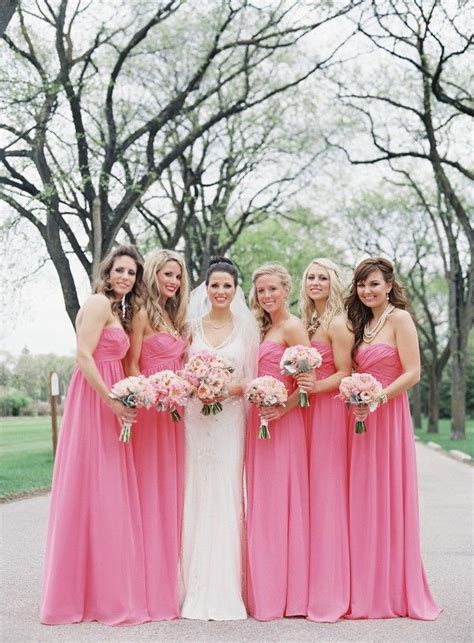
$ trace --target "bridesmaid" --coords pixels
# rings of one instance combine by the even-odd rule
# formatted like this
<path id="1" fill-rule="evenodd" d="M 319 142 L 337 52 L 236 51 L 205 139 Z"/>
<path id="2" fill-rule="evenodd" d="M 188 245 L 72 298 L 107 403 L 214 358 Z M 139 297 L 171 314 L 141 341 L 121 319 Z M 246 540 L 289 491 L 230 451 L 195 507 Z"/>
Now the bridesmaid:
<path id="1" fill-rule="evenodd" d="M 150 620 L 146 602 L 144 559 L 138 492 L 131 446 L 119 442 L 120 421 L 133 421 L 136 413 L 109 397 L 110 386 L 124 377 L 121 361 L 126 354 L 129 344 L 127 335 L 136 312 L 143 268 L 138 252 L 130 246 L 121 246 L 109 254 L 100 265 L 95 293 L 86 300 L 77 317 L 77 367 L 72 377 L 64 412 L 53 477 L 41 612 L 41 621 L 46 624 L 61 624 L 95 620 L 108 625 L 138 624 Z"/>
<path id="2" fill-rule="evenodd" d="M 285 616 L 306 615 L 308 596 L 309 520 L 307 454 L 303 413 L 297 406 L 299 396 L 293 379 L 281 374 L 280 361 L 284 350 L 289 346 L 298 344 L 309 345 L 308 335 L 301 321 L 289 312 L 286 302 L 291 290 L 291 278 L 284 267 L 274 264 L 267 264 L 253 272 L 250 304 L 260 325 L 262 342 L 260 346 L 258 376 L 271 375 L 283 381 L 291 394 L 285 408 L 270 408 L 261 411 L 261 415 L 270 421 L 271 438 L 267 440 L 258 439 L 259 411 L 253 408 L 250 413 L 247 432 L 246 467 L 248 502 L 247 525 L 248 551 L 248 575 L 247 579 L 248 607 L 250 614 L 260 620 L 272 620 Z"/>
<path id="3" fill-rule="evenodd" d="M 140 409 L 132 439 L 133 453 L 135 461 L 143 525 L 143 537 L 145 552 L 147 599 L 151 620 L 164 620 L 179 618 L 178 569 L 183 493 L 183 460 L 184 438 L 182 421 L 174 422 L 168 412 L 159 413 L 154 409 Z M 182 367 L 184 354 L 187 344 L 183 337 L 188 296 L 188 277 L 184 261 L 178 253 L 160 248 L 146 259 L 144 271 L 145 305 L 134 318 L 132 329 L 130 350 L 126 360 L 126 370 L 131 376 L 141 373 L 147 376 L 162 370 L 178 370 Z"/>
<path id="4" fill-rule="evenodd" d="M 307 412 L 307 426 L 309 430 L 310 522 L 310 553 L 308 619 L 321 622 L 335 622 L 345 614 L 349 607 L 350 580 L 348 525 L 348 499 L 347 414 L 345 406 L 336 396 L 340 381 L 351 373 L 351 351 L 353 343 L 353 334 L 348 329 L 342 294 L 343 286 L 340 269 L 329 259 L 313 259 L 304 272 L 300 296 L 300 306 L 303 321 L 311 339 L 311 343 L 322 355 L 323 361 L 321 367 L 315 371 L 317 380 L 311 385 L 313 378 L 306 374 L 298 376 L 298 384 L 312 391 L 311 405 Z"/>
<path id="5" fill-rule="evenodd" d="M 396 280 L 392 264 L 384 258 L 370 258 L 360 262 L 355 271 L 350 293 L 346 301 L 348 316 L 355 334 L 354 354 L 357 371 L 370 373 L 382 383 L 383 391 L 379 408 L 369 415 L 365 407 L 358 407 L 357 416 L 366 419 L 367 433 L 355 434 L 352 421 L 350 428 L 350 488 L 349 499 L 351 566 L 351 598 L 348 619 L 404 617 L 433 621 L 441 611 L 434 602 L 426 579 L 420 552 L 417 480 L 414 436 L 406 391 L 420 380 L 419 344 L 414 323 L 406 309 L 407 303 L 402 287 Z"/>

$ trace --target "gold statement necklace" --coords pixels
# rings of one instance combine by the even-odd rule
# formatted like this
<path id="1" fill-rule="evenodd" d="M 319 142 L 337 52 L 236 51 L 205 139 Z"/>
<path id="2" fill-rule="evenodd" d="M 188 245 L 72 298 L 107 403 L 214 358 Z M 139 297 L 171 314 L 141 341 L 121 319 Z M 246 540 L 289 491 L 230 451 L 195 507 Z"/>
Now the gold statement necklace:
<path id="1" fill-rule="evenodd" d="M 379 319 L 372 330 L 370 328 L 370 322 L 367 322 L 364 327 L 363 336 L 363 341 L 368 344 L 372 342 L 380 331 L 384 325 L 388 316 L 396 307 L 391 304 L 389 304 L 383 312 Z"/>
<path id="2" fill-rule="evenodd" d="M 314 334 L 321 325 L 321 319 L 314 313 L 311 318 L 310 323 L 307 330 L 308 334 L 311 336 Z"/>
<path id="3" fill-rule="evenodd" d="M 161 326 L 172 336 L 176 338 L 180 336 L 179 332 L 174 327 L 167 323 L 167 322 L 162 316 L 161 322 Z"/>

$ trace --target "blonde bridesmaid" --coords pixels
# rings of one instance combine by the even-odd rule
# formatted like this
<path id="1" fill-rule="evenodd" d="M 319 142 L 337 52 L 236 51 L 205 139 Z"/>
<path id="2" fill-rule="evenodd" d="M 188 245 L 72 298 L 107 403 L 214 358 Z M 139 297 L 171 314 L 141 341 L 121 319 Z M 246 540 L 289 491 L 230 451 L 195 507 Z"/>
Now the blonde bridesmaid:
<path id="1" fill-rule="evenodd" d="M 158 412 L 152 408 L 139 410 L 132 440 L 142 515 L 148 609 L 152 620 L 164 620 L 179 618 L 178 571 L 184 476 L 184 438 L 182 421 L 174 422 L 168 412 Z M 188 296 L 188 278 L 185 263 L 178 253 L 160 248 L 146 258 L 144 271 L 145 305 L 134 318 L 130 350 L 127 356 L 127 370 L 130 375 L 143 374 L 147 376 L 162 370 L 179 370 L 182 366 L 187 343 L 184 337 L 186 312 Z"/>
<path id="2" fill-rule="evenodd" d="M 247 521 L 248 569 L 247 581 L 248 609 L 251 615 L 260 620 L 271 620 L 287 616 L 306 615 L 308 596 L 309 522 L 307 452 L 303 413 L 297 406 L 299 395 L 293 379 L 281 374 L 280 361 L 286 347 L 298 344 L 309 345 L 308 335 L 302 322 L 288 311 L 287 301 L 291 290 L 291 278 L 285 268 L 276 264 L 267 264 L 253 272 L 250 302 L 260 326 L 262 340 L 259 351 L 258 376 L 270 375 L 284 382 L 290 394 L 286 408 L 251 409 L 247 430 L 246 465 L 248 503 Z M 267 440 L 258 439 L 259 413 L 269 421 L 271 438 Z"/>
<path id="3" fill-rule="evenodd" d="M 316 370 L 316 380 L 312 385 L 312 378 L 305 374 L 298 377 L 298 383 L 303 384 L 311 390 L 310 407 L 306 413 L 309 447 L 310 528 L 310 550 L 308 619 L 323 622 L 334 622 L 344 616 L 349 606 L 350 579 L 348 524 L 348 490 L 347 425 L 348 415 L 344 404 L 336 397 L 341 379 L 351 373 L 351 352 L 353 336 L 349 329 L 344 311 L 342 274 L 338 266 L 328 259 L 318 257 L 307 266 L 303 275 L 300 296 L 300 307 L 303 321 L 311 339 L 311 345 L 319 351 L 323 359 L 321 367 Z"/>

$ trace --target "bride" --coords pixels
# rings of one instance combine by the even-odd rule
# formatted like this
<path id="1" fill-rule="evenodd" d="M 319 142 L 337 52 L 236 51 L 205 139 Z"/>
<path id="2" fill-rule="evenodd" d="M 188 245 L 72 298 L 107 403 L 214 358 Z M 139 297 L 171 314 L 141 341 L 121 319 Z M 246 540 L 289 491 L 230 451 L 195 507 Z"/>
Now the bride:
<path id="1" fill-rule="evenodd" d="M 257 325 L 245 303 L 242 291 L 237 285 L 238 274 L 234 264 L 227 258 L 217 257 L 211 260 L 204 283 L 192 292 L 190 304 L 191 336 L 190 356 L 202 351 L 222 355 L 234 368 L 233 379 L 221 412 L 216 415 L 204 416 L 200 414 L 202 403 L 198 400 L 191 400 L 185 411 L 185 484 L 181 562 L 182 584 L 182 599 L 181 616 L 185 618 L 207 620 L 230 620 L 246 618 L 246 609 L 242 598 L 244 501 L 243 496 L 243 460 L 245 437 L 245 404 L 242 396 L 246 383 L 255 376 L 259 337 Z"/>

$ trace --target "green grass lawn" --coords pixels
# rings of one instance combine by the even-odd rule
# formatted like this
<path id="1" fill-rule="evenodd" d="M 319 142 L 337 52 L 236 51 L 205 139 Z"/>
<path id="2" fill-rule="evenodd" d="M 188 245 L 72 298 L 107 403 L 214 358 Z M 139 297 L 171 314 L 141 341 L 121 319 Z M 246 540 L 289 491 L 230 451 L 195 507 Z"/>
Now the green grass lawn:
<path id="1" fill-rule="evenodd" d="M 50 487 L 53 461 L 52 455 L 51 422 L 49 417 L 20 417 L 16 418 L 0 418 L 0 499 L 3 499 L 29 492 Z"/>
<path id="2" fill-rule="evenodd" d="M 19 418 L 0 418 L 0 500 L 43 489 L 49 488 L 51 483 L 52 463 L 51 423 L 49 417 L 21 417 Z M 440 421 L 440 432 L 436 434 L 427 434 L 426 429 L 426 418 L 424 418 L 424 428 L 415 432 L 422 442 L 432 441 L 439 443 L 445 450 L 456 449 L 469 453 L 474 459 L 474 420 L 469 420 L 467 424 L 467 436 L 466 440 L 454 441 L 450 440 L 450 420 L 444 419 Z"/>
<path id="3" fill-rule="evenodd" d="M 416 430 L 415 434 L 421 441 L 426 442 L 430 441 L 438 443 L 442 448 L 448 451 L 452 449 L 456 449 L 467 453 L 474 458 L 474 419 L 469 419 L 466 424 L 466 439 L 454 441 L 450 439 L 450 419 L 442 419 L 439 423 L 439 433 L 435 434 L 431 433 L 427 433 L 426 429 L 427 423 L 427 419 L 423 417 L 423 428 Z"/>

